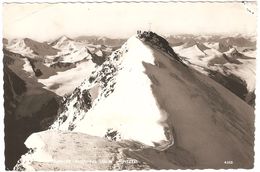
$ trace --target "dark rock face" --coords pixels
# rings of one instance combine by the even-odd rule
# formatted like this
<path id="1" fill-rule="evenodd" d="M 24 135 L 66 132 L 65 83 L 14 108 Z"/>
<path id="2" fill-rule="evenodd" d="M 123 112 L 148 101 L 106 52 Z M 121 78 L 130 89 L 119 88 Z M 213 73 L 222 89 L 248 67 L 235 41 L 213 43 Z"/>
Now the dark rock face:
<path id="1" fill-rule="evenodd" d="M 138 31 L 138 37 L 145 42 L 150 44 L 151 45 L 156 47 L 157 48 L 162 50 L 172 57 L 178 61 L 182 61 L 180 59 L 170 46 L 167 40 L 153 32 L 149 31 L 150 32 L 144 31 L 145 32 Z"/>
<path id="2" fill-rule="evenodd" d="M 7 45 L 8 43 L 8 39 L 4 38 L 2 40 L 3 46 Z"/>
<path id="3" fill-rule="evenodd" d="M 42 86 L 33 79 L 25 80 L 26 76 L 26 72 L 21 69 L 22 62 L 18 59 L 23 57 L 17 54 L 13 53 L 9 53 L 4 50 L 4 60 L 3 58 L 4 66 L 4 102 L 5 116 L 4 120 L 5 128 L 5 162 L 6 170 L 11 170 L 17 162 L 21 155 L 27 152 L 24 142 L 29 135 L 35 132 L 41 131 L 47 128 L 53 121 L 57 113 L 57 110 L 59 106 L 59 97 L 52 93 L 47 90 L 43 89 Z"/>
<path id="4" fill-rule="evenodd" d="M 238 60 L 234 58 L 228 57 L 227 55 L 223 54 L 223 56 L 229 63 L 240 64 L 244 64 Z"/>
<path id="5" fill-rule="evenodd" d="M 32 59 L 30 59 L 28 58 L 30 65 L 31 65 L 36 77 L 40 77 L 42 74 L 43 76 L 43 74 L 39 68 L 36 68 L 35 64 L 36 60 Z"/>
<path id="6" fill-rule="evenodd" d="M 111 128 L 110 127 L 107 131 L 107 132 L 104 137 L 109 140 L 113 141 L 117 141 L 118 138 L 117 137 L 121 138 L 120 137 L 120 133 L 118 131 L 114 130 Z"/>
<path id="7" fill-rule="evenodd" d="M 228 44 L 227 44 L 224 42 L 219 42 L 219 49 L 218 50 L 223 53 L 224 52 L 225 52 L 232 48 L 232 46 Z"/>
<path id="8" fill-rule="evenodd" d="M 101 65 L 105 62 L 105 58 L 104 57 L 100 57 L 95 54 L 91 54 L 92 56 L 92 62 L 98 64 L 96 65 Z"/>
<path id="9" fill-rule="evenodd" d="M 250 105 L 253 107 L 255 107 L 255 100 L 256 98 L 255 91 L 251 92 L 248 92 L 245 98 L 245 101 Z"/>
<path id="10" fill-rule="evenodd" d="M 219 72 L 215 71 L 209 71 L 209 77 L 210 77 L 219 83 L 220 83 L 227 88 L 232 92 L 242 99 L 244 99 L 248 91 L 247 90 L 245 81 L 243 81 L 234 75 L 230 74 L 232 75 L 226 76 L 224 75 Z"/>
<path id="11" fill-rule="evenodd" d="M 58 63 L 51 64 L 50 67 L 55 68 L 53 69 L 58 68 L 62 68 L 69 69 L 75 67 L 75 64 L 66 62 L 56 62 Z"/>
<path id="12" fill-rule="evenodd" d="M 217 71 L 208 70 L 209 74 L 210 79 L 211 78 L 222 85 L 233 93 L 239 97 L 247 103 L 253 107 L 254 107 L 255 103 L 255 94 L 254 92 L 250 92 L 247 90 L 247 86 L 246 82 L 242 80 L 236 76 L 232 74 L 226 75 L 224 75 Z"/>

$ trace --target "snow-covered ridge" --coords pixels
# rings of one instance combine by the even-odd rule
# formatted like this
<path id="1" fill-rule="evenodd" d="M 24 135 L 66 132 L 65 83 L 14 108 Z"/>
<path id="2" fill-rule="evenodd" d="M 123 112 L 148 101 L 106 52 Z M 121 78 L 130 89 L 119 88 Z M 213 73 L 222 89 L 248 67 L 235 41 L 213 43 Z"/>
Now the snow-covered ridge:
<path id="1" fill-rule="evenodd" d="M 145 73 L 143 62 L 154 64 L 154 58 L 152 53 L 148 46 L 144 45 L 135 35 L 128 40 L 122 47 L 122 48 L 112 53 L 108 61 L 103 64 L 95 75 L 93 83 L 88 82 L 89 78 L 88 77 L 80 87 L 76 97 L 74 92 L 66 103 L 67 109 L 59 115 L 59 119 L 52 126 L 53 130 L 55 128 L 63 130 L 68 130 L 68 129 L 93 135 L 104 137 L 109 129 L 112 129 L 118 131 L 121 139 L 135 140 L 148 145 L 153 145 L 153 143 L 159 143 L 167 140 L 164 134 L 164 126 L 162 125 L 166 115 L 165 112 L 161 111 L 157 104 L 151 89 L 151 82 L 149 78 Z M 79 106 L 75 105 L 81 98 L 83 91 L 89 92 L 89 100 L 91 103 L 91 109 L 85 110 Z M 94 90 L 99 93 L 94 100 L 93 95 Z M 146 99 L 137 99 L 141 95 Z M 143 121 L 147 123 L 144 125 Z M 148 133 L 145 131 L 151 131 Z"/>
<path id="2" fill-rule="evenodd" d="M 118 170 L 131 169 L 135 170 L 142 169 L 151 169 L 146 163 L 137 160 L 128 156 L 123 151 L 133 144 L 131 142 L 127 142 L 127 144 L 123 142 L 112 142 L 104 138 L 92 136 L 85 134 L 66 131 L 43 131 L 45 132 L 34 133 L 26 140 L 25 144 L 30 150 L 27 154 L 23 155 L 14 168 L 14 170 L 21 171 L 52 171 L 54 170 L 65 171 L 69 170 L 74 171 L 101 170 Z M 137 147 L 135 144 L 135 148 Z"/>

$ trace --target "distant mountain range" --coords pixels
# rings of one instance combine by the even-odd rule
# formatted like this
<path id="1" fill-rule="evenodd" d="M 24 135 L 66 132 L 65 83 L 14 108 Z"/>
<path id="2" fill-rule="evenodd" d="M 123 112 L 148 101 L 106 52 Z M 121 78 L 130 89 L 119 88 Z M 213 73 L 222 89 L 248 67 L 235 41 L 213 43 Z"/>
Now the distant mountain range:
<path id="1" fill-rule="evenodd" d="M 253 38 L 233 37 L 227 37 L 215 36 L 205 38 L 201 37 L 189 36 L 183 38 L 179 36 L 177 38 L 173 37 L 170 38 L 171 41 L 178 40 L 186 41 L 188 42 L 179 43 L 172 47 L 177 54 L 179 54 L 186 63 L 188 65 L 192 67 L 200 72 L 205 74 L 209 76 L 216 81 L 224 86 L 254 107 L 255 94 L 253 93 L 255 92 L 256 56 L 256 42 L 251 40 Z"/>
<path id="2" fill-rule="evenodd" d="M 214 35 L 204 35 L 206 36 L 200 35 L 185 34 L 181 34 L 179 35 L 173 35 L 166 37 L 166 38 L 172 46 L 176 46 L 190 41 L 194 41 L 202 43 L 218 43 L 227 46 L 250 47 L 252 47 L 256 48 L 256 36 L 250 36 L 236 35 L 232 36 Z"/>

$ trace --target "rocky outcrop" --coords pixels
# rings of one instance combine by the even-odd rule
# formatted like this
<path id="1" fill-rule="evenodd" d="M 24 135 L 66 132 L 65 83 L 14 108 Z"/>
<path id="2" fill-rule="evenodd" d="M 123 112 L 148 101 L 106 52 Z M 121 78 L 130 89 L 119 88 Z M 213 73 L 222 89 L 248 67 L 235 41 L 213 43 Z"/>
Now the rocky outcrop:
<path id="1" fill-rule="evenodd" d="M 149 31 L 143 31 L 145 32 L 138 31 L 138 37 L 145 42 L 152 46 L 156 48 L 158 48 L 170 55 L 173 58 L 179 61 L 181 61 L 177 54 L 176 54 L 170 46 L 167 40 L 153 32 Z"/>

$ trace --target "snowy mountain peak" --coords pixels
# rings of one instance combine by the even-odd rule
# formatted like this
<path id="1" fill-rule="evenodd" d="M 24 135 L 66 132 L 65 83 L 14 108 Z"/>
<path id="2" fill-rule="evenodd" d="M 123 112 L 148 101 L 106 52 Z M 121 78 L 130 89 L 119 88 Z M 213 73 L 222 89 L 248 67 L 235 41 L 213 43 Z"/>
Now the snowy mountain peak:
<path id="1" fill-rule="evenodd" d="M 101 36 L 103 37 L 98 37 L 97 40 L 102 40 L 103 42 L 108 38 Z"/>
<path id="2" fill-rule="evenodd" d="M 84 81 L 64 103 L 66 108 L 61 112 L 57 121 L 52 126 L 53 129 L 69 130 L 76 131 L 98 136 L 104 137 L 109 134 L 109 131 L 117 131 L 120 139 L 135 140 L 151 146 L 157 143 L 168 141 L 165 131 L 167 127 L 166 122 L 164 125 L 164 113 L 157 105 L 150 86 L 151 82 L 145 71 L 144 63 L 154 64 L 155 59 L 149 46 L 144 44 L 135 34 L 119 49 L 112 53 L 108 60 L 91 76 Z M 143 95 L 146 100 L 138 99 L 139 95 Z M 143 125 L 143 121 L 147 121 L 146 125 Z M 150 134 L 145 131 L 151 131 Z M 88 106 L 85 105 L 87 101 Z"/>
<path id="3" fill-rule="evenodd" d="M 197 41 L 192 39 L 193 40 L 191 40 L 186 43 L 185 43 L 184 47 L 186 48 L 195 46 L 196 48 L 203 52 L 204 51 L 208 49 L 211 49 L 202 43 L 198 42 Z"/>
<path id="4" fill-rule="evenodd" d="M 10 41 L 8 45 L 6 45 L 6 48 L 10 51 L 16 53 L 18 53 L 24 56 L 35 57 L 35 55 L 33 55 L 33 52 L 31 48 L 26 45 L 24 39 L 14 39 Z"/>
<path id="5" fill-rule="evenodd" d="M 13 46 L 20 47 L 24 47 L 25 46 L 24 39 L 13 39 L 9 42 L 8 46 L 10 47 Z"/>
<path id="6" fill-rule="evenodd" d="M 64 35 L 62 36 L 56 40 L 51 43 L 51 45 L 55 47 L 59 47 L 65 43 L 66 42 L 70 40 L 72 40 L 72 39 Z"/>
<path id="7" fill-rule="evenodd" d="M 72 39 L 64 35 L 62 36 L 58 39 L 58 40 L 62 42 L 66 40 L 70 40 Z"/>
<path id="8" fill-rule="evenodd" d="M 60 41 L 70 40 L 72 39 L 67 36 L 64 35 L 62 36 L 57 40 Z"/>

